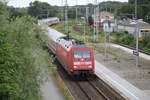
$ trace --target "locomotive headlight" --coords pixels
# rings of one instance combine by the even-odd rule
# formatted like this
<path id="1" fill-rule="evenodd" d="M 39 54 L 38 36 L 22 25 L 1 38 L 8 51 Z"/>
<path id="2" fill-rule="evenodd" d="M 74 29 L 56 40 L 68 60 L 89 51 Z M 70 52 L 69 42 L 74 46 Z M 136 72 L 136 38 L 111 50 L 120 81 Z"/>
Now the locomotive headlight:
<path id="1" fill-rule="evenodd" d="M 74 62 L 74 65 L 80 65 L 82 63 L 78 62 Z"/>
<path id="2" fill-rule="evenodd" d="M 79 68 L 76 66 L 74 66 L 74 68 Z"/>
<path id="3" fill-rule="evenodd" d="M 93 63 L 89 61 L 90 62 L 85 62 L 85 64 L 89 65 Z"/>
<path id="4" fill-rule="evenodd" d="M 92 68 L 92 66 L 88 66 L 88 68 Z"/>

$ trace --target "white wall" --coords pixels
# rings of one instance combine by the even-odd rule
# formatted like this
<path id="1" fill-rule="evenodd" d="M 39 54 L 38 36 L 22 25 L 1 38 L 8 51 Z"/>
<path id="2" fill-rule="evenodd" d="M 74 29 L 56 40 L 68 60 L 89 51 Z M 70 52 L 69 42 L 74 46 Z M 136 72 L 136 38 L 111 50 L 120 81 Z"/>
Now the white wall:
<path id="1" fill-rule="evenodd" d="M 125 31 L 126 31 L 130 34 L 135 34 L 136 29 L 134 28 L 136 27 L 126 26 L 122 25 L 118 25 L 117 28 L 118 28 L 118 32 Z M 142 37 L 141 34 L 142 33 L 139 33 L 139 37 Z M 138 31 L 138 30 L 137 29 L 137 31 Z"/>

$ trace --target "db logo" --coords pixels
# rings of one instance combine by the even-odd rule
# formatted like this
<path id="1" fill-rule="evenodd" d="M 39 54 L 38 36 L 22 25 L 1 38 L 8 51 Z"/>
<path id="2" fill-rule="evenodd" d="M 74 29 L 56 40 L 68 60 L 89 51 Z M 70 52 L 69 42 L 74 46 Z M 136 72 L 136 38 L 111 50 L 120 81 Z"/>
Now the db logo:
<path id="1" fill-rule="evenodd" d="M 81 61 L 84 61 L 84 59 L 81 59 Z"/>

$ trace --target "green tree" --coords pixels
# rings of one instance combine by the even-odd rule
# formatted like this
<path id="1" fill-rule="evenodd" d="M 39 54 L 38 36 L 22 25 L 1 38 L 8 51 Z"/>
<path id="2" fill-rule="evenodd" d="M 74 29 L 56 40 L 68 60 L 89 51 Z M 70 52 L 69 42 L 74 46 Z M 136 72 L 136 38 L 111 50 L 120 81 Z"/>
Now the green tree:
<path id="1" fill-rule="evenodd" d="M 74 8 L 70 8 L 68 11 L 68 18 L 76 18 L 76 9 Z"/>
<path id="2" fill-rule="evenodd" d="M 28 15 L 27 14 L 27 8 L 20 8 L 8 7 L 10 18 L 16 19 L 14 18 L 19 17 L 20 17 Z"/>
<path id="3" fill-rule="evenodd" d="M 12 21 L 9 15 L 8 7 L 4 4 L 0 2 L 0 53 L 0 99 L 3 100 L 41 100 L 41 98 L 39 94 L 39 87 L 41 79 L 39 79 L 39 75 L 40 71 L 38 67 L 39 58 L 43 57 L 39 55 L 41 51 L 42 51 L 40 47 L 41 47 L 39 40 L 36 39 L 36 35 L 40 33 L 41 33 L 41 29 L 36 25 L 33 23 L 35 19 L 29 16 L 18 17 Z M 9 22 L 8 18 L 9 19 L 11 20 Z"/>
<path id="4" fill-rule="evenodd" d="M 52 17 L 57 16 L 58 12 L 57 7 L 56 6 L 52 6 L 45 2 L 33 1 L 35 2 L 31 2 L 29 7 L 28 10 L 29 15 L 34 16 L 32 17 L 43 18 Z"/>
<path id="5" fill-rule="evenodd" d="M 138 9 L 138 13 L 137 11 L 138 18 L 143 19 L 144 19 L 144 21 L 150 22 L 150 8 L 148 4 L 150 4 L 150 0 L 137 0 L 138 4 L 137 2 Z M 119 17 L 122 13 L 135 14 L 135 0 L 129 0 L 128 4 L 127 4 L 119 9 L 118 8 L 117 15 L 119 15 Z M 129 17 L 131 18 L 131 16 L 126 16 Z"/>
<path id="6" fill-rule="evenodd" d="M 133 16 L 131 15 L 135 13 L 133 13 L 134 11 L 134 6 L 132 5 L 128 5 L 128 4 L 123 6 L 117 10 L 117 15 L 121 16 L 123 19 L 123 17 L 127 17 L 132 18 Z"/>
<path id="7" fill-rule="evenodd" d="M 128 35 L 122 37 L 121 39 L 121 43 L 126 45 L 134 47 L 135 45 L 135 38 L 132 34 L 128 34 Z"/>

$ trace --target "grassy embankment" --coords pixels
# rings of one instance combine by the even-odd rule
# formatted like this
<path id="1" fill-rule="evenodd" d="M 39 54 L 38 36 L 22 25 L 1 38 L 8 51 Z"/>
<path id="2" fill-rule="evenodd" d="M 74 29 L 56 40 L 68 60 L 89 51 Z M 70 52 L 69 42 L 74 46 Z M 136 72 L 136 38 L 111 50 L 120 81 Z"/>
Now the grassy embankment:
<path id="1" fill-rule="evenodd" d="M 69 29 L 68 27 L 71 36 L 79 40 L 84 41 L 84 37 L 85 37 L 85 42 L 93 42 L 93 28 L 91 26 L 85 25 L 85 31 L 86 35 L 84 36 L 84 25 L 82 24 L 82 20 L 79 22 L 81 22 L 80 26 L 79 24 L 77 25 L 75 21 L 76 20 L 70 20 L 68 21 L 69 25 Z M 58 30 L 58 31 L 63 33 L 66 34 L 64 27 L 62 23 L 58 24 L 52 27 L 57 30 Z M 104 39 L 104 34 L 105 33 L 101 32 L 99 34 L 99 41 Z M 77 31 L 75 28 L 74 30 L 75 26 L 77 26 L 80 31 Z"/>

